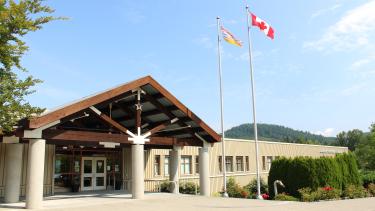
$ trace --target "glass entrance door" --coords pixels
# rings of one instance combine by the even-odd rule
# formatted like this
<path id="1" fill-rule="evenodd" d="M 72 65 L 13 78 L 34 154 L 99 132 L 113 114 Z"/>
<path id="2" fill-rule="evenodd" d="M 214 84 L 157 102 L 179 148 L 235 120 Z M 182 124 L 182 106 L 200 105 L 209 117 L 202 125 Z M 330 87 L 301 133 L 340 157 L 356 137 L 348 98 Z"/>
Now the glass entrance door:
<path id="1" fill-rule="evenodd" d="M 106 158 L 104 157 L 82 157 L 82 161 L 81 184 L 81 189 L 82 191 L 93 190 L 105 190 L 106 186 Z"/>

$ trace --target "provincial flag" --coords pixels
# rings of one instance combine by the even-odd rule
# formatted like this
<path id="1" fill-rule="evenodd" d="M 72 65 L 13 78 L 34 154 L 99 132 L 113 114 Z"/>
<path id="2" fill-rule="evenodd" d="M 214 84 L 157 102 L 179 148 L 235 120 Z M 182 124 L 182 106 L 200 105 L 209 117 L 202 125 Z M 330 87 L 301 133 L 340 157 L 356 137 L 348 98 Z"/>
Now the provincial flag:
<path id="1" fill-rule="evenodd" d="M 226 29 L 222 26 L 221 25 L 221 29 L 222 35 L 224 40 L 231 44 L 235 45 L 236 46 L 242 47 L 242 42 L 234 37 L 235 36 Z"/>
<path id="2" fill-rule="evenodd" d="M 266 22 L 255 15 L 253 13 L 249 12 L 252 18 L 252 25 L 255 26 L 259 27 L 259 29 L 265 33 L 269 38 L 274 39 L 274 31 L 272 27 Z"/>

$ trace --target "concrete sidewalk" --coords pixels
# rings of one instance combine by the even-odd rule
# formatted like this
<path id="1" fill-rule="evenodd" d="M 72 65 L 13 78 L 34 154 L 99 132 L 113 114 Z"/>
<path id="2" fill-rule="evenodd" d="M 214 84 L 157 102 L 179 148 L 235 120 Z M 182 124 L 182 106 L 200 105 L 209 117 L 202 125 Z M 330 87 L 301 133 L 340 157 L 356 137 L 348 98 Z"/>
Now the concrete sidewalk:
<path id="1" fill-rule="evenodd" d="M 306 211 L 314 211 L 318 210 L 331 211 L 375 211 L 375 198 L 369 198 L 346 200 L 330 201 L 306 203 L 302 202 L 265 201 L 245 199 L 207 197 L 184 195 L 179 195 L 158 193 L 156 194 L 146 194 L 144 200 L 135 200 L 131 199 L 129 194 L 118 194 L 82 195 L 75 197 L 50 197 L 43 202 L 44 210 L 54 210 L 58 211 L 62 210 L 77 211 L 99 211 L 108 210 L 113 211 L 117 210 L 136 211 L 150 210 L 155 211 L 183 211 L 200 210 L 204 211 L 213 210 L 251 210 L 274 211 L 293 211 L 297 210 Z M 15 204 L 2 204 L 0 207 L 1 210 L 24 210 L 24 203 L 19 203 Z"/>

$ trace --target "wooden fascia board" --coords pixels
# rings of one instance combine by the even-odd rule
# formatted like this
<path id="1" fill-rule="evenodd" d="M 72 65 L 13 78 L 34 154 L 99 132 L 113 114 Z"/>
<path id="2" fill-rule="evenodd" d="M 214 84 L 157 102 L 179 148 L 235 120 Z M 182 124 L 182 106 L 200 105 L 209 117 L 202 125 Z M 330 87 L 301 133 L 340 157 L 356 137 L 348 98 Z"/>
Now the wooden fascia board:
<path id="1" fill-rule="evenodd" d="M 146 76 L 137 80 L 127 83 L 123 85 L 101 93 L 88 98 L 77 102 L 42 116 L 34 118 L 29 120 L 27 127 L 33 129 L 41 127 L 49 123 L 60 119 L 87 108 L 122 94 L 125 92 L 129 91 L 144 85 L 148 84 L 152 79 L 150 76 Z"/>
<path id="2" fill-rule="evenodd" d="M 196 115 L 183 104 L 177 99 L 167 90 L 161 86 L 158 82 L 151 78 L 150 82 L 149 83 L 162 94 L 166 98 L 173 104 L 177 106 L 177 108 L 183 112 L 184 113 L 197 124 L 201 127 L 211 136 L 218 142 L 222 141 L 221 140 L 221 136 L 218 134 L 211 128 L 205 123 Z"/>

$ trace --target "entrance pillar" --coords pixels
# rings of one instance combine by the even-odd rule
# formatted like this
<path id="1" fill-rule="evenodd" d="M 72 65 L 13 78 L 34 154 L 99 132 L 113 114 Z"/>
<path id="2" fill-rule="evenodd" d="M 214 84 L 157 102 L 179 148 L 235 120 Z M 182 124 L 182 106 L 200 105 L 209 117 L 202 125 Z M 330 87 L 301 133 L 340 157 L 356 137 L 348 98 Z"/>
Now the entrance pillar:
<path id="1" fill-rule="evenodd" d="M 144 145 L 142 144 L 133 144 L 131 148 L 132 160 L 132 198 L 135 199 L 142 199 L 144 196 L 144 149 Z"/>
<path id="2" fill-rule="evenodd" d="M 170 189 L 172 193 L 178 194 L 179 192 L 179 166 L 181 154 L 181 147 L 175 146 L 173 146 L 173 149 L 169 152 L 170 154 L 170 163 L 169 168 L 170 172 L 169 172 L 171 184 L 170 182 Z"/>
<path id="3" fill-rule="evenodd" d="M 44 171 L 45 155 L 45 151 L 46 141 L 43 139 L 30 139 L 29 142 L 28 156 L 27 175 L 26 182 L 27 186 L 26 191 L 26 209 L 36 209 L 42 207 L 43 195 L 43 185 Z"/>
<path id="4" fill-rule="evenodd" d="M 209 166 L 209 147 L 210 147 L 208 143 L 204 142 L 203 145 L 203 147 L 199 149 L 199 172 L 200 190 L 200 194 L 204 196 L 210 196 L 210 189 Z"/>
<path id="5" fill-rule="evenodd" d="M 21 181 L 22 168 L 23 148 L 23 144 L 6 144 L 5 163 L 5 182 L 4 199 L 5 203 L 14 203 L 19 201 Z"/>

